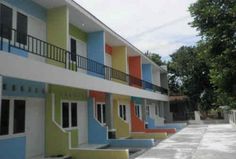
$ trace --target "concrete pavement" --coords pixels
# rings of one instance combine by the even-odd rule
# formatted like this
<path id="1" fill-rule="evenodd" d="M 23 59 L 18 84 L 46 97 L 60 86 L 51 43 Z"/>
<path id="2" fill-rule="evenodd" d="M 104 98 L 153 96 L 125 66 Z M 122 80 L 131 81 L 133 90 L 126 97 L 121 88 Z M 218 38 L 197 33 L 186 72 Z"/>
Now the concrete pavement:
<path id="1" fill-rule="evenodd" d="M 147 151 L 135 159 L 236 159 L 236 128 L 234 128 L 228 124 L 217 124 L 215 125 L 190 125 L 171 137 L 161 142 L 161 143 Z"/>

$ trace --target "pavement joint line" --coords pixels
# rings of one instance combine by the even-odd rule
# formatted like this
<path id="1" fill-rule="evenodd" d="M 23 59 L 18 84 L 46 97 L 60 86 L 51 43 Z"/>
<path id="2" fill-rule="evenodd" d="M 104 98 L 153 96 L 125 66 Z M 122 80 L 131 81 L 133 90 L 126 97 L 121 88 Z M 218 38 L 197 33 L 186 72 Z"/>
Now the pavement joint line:
<path id="1" fill-rule="evenodd" d="M 205 135 L 209 128 L 209 126 L 208 124 L 206 128 L 204 128 L 204 131 L 200 141 L 197 147 L 193 152 L 191 158 L 191 159 L 195 159 L 195 155 L 199 149 L 201 144 L 203 141 L 203 139 Z"/>

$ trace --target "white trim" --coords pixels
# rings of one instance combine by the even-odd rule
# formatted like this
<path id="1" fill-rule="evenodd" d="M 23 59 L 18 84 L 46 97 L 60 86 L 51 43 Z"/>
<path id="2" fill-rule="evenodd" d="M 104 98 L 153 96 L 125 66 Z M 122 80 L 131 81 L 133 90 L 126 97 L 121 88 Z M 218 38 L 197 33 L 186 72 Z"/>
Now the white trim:
<path id="1" fill-rule="evenodd" d="M 71 107 L 72 103 L 76 103 L 77 111 L 78 109 L 79 101 L 73 100 L 61 100 L 60 104 L 61 114 L 60 113 L 61 121 L 61 126 L 64 130 L 68 131 L 78 129 L 78 118 L 77 120 L 78 115 L 78 113 L 76 118 L 77 122 L 77 126 L 72 126 L 72 120 L 71 116 L 72 118 L 71 111 Z M 63 128 L 63 115 L 62 104 L 64 103 L 68 103 L 69 109 L 69 127 L 67 128 Z"/>
<path id="2" fill-rule="evenodd" d="M 103 105 L 106 107 L 106 106 L 107 105 L 103 102 L 96 102 L 95 105 L 95 117 L 99 123 L 103 126 L 106 126 L 106 121 L 104 121 L 104 116 L 103 111 L 107 111 L 106 110 L 106 109 L 105 107 L 105 110 L 103 110 Z M 97 107 L 100 103 L 101 107 L 101 122 L 98 120 Z"/>
<path id="3" fill-rule="evenodd" d="M 14 101 L 17 100 L 21 100 L 25 101 L 25 120 L 26 120 L 26 112 L 27 100 L 25 98 L 19 97 L 11 97 L 3 96 L 1 99 L 0 104 L 2 101 L 3 100 L 9 100 L 9 119 L 8 134 L 6 135 L 0 135 L 0 139 L 11 138 L 17 136 L 15 137 L 20 136 L 25 136 L 26 130 L 26 124 L 25 126 L 24 132 L 22 133 L 15 133 L 13 132 L 14 124 Z M 26 121 L 23 122 L 27 123 L 26 122 Z"/>
<path id="4" fill-rule="evenodd" d="M 141 121 L 142 119 L 142 109 L 141 104 L 134 104 L 135 108 L 135 114 Z M 138 107 L 138 114 L 136 114 L 136 107 Z"/>

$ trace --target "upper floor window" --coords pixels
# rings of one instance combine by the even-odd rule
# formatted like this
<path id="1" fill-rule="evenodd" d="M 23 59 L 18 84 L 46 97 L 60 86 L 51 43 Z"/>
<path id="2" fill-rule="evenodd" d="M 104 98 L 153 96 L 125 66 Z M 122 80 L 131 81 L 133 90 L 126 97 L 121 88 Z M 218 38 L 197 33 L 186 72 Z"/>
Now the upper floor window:
<path id="1" fill-rule="evenodd" d="M 0 135 L 9 135 L 13 134 L 24 133 L 25 131 L 25 101 L 23 100 L 12 100 L 4 99 L 2 100 L 0 119 Z"/>
<path id="2" fill-rule="evenodd" d="M 121 119 L 126 120 L 126 105 L 119 105 L 119 114 L 120 118 L 123 118 Z"/>
<path id="3" fill-rule="evenodd" d="M 27 27 L 28 29 L 27 23 L 28 25 L 28 20 L 27 16 L 24 15 L 24 14 L 17 12 L 17 37 L 16 41 L 22 44 L 26 45 L 27 43 L 27 29 L 28 31 Z"/>
<path id="4" fill-rule="evenodd" d="M 62 127 L 65 128 L 70 128 L 77 127 L 77 103 L 75 102 L 63 102 L 62 105 Z"/>
<path id="5" fill-rule="evenodd" d="M 72 61 L 76 61 L 76 53 L 77 55 L 76 51 L 77 53 L 76 40 L 72 38 L 70 40 L 70 47 L 71 55 L 71 59 Z"/>
<path id="6" fill-rule="evenodd" d="M 12 35 L 12 25 L 13 13 L 12 9 L 2 4 L 0 4 L 0 34 L 3 38 L 10 39 L 11 41 Z"/>
<path id="7" fill-rule="evenodd" d="M 141 105 L 139 104 L 135 104 L 135 113 L 138 118 L 142 119 L 142 114 Z"/>
<path id="8" fill-rule="evenodd" d="M 106 114 L 105 107 L 105 103 L 97 103 L 96 106 L 96 117 L 99 122 L 103 124 L 107 123 L 106 122 Z"/>

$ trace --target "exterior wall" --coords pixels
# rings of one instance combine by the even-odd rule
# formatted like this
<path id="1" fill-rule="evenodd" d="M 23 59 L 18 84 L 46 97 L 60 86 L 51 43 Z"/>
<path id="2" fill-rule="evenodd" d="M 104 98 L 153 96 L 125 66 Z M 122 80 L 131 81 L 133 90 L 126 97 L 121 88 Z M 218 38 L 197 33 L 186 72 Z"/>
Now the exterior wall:
<path id="1" fill-rule="evenodd" d="M 151 64 L 142 64 L 142 79 L 148 82 L 152 83 L 152 68 Z"/>
<path id="2" fill-rule="evenodd" d="M 152 139 L 159 140 L 166 139 L 167 137 L 167 133 L 163 132 L 164 133 L 153 133 L 139 132 L 138 133 L 132 132 L 131 134 L 131 138 L 140 139 Z"/>
<path id="3" fill-rule="evenodd" d="M 71 140 L 70 142 L 72 147 L 78 147 L 78 129 L 74 129 L 69 131 L 67 131 L 67 133 L 63 132 L 61 121 L 61 102 L 62 100 L 71 101 L 87 101 L 87 91 L 78 89 L 54 85 L 48 85 L 49 93 L 47 97 L 46 108 L 45 122 L 46 130 L 45 138 L 46 151 L 46 155 L 67 154 L 68 154 L 69 149 L 68 151 L 70 145 L 68 144 L 69 140 L 69 133 L 71 133 Z M 53 100 L 52 98 L 52 93 L 54 96 Z"/>
<path id="4" fill-rule="evenodd" d="M 18 12 L 22 13 L 27 16 L 28 20 L 28 28 L 27 33 L 32 36 L 37 37 L 37 38 L 42 40 L 46 40 L 46 25 L 47 13 L 46 9 L 43 8 L 37 4 L 32 1 L 28 0 L 22 0 L 18 1 L 10 0 L 5 0 L 2 2 L 5 6 L 6 5 L 11 8 L 12 8 L 13 12 L 13 28 L 16 28 L 16 23 L 17 19 L 16 17 Z M 34 59 L 40 60 L 44 58 L 32 54 L 28 54 L 28 52 L 24 51 L 24 50 L 13 47 L 14 46 L 10 47 L 8 46 L 8 42 L 3 42 L 3 50 L 8 51 L 8 49 L 10 49 L 9 52 L 23 57 L 30 57 Z"/>
<path id="5" fill-rule="evenodd" d="M 95 115 L 94 111 L 95 99 L 94 101 L 91 97 L 88 102 L 88 140 L 89 144 L 108 144 L 108 132 L 107 127 L 102 126 L 95 118 L 94 113 Z"/>
<path id="6" fill-rule="evenodd" d="M 74 37 L 86 43 L 87 43 L 88 37 L 87 33 L 83 32 L 83 31 L 72 24 L 69 24 L 69 34 Z"/>
<path id="7" fill-rule="evenodd" d="M 131 105 L 131 114 L 132 128 L 132 132 L 144 132 L 145 130 L 145 122 L 138 117 L 136 116 L 135 111 L 135 103 L 136 102 L 132 101 L 130 107 Z"/>
<path id="8" fill-rule="evenodd" d="M 3 77 L 3 83 L 6 87 L 6 89 L 3 89 L 2 92 L 3 96 L 7 96 L 24 97 L 39 97 L 44 98 L 45 96 L 45 84 L 31 81 L 26 80 L 22 80 L 14 78 L 7 77 Z M 15 91 L 12 91 L 12 87 L 15 86 Z M 23 87 L 23 91 L 22 89 Z"/>
<path id="9" fill-rule="evenodd" d="M 28 14 L 29 14 L 38 18 L 44 21 L 46 21 L 47 17 L 46 9 L 36 3 L 31 0 L 3 0 L 4 1 L 16 7 L 17 8 L 22 10 Z"/>
<path id="10" fill-rule="evenodd" d="M 142 74 L 140 73 L 142 73 L 141 66 L 141 57 L 139 56 L 133 56 L 129 57 L 129 74 L 135 77 L 140 79 L 142 78 Z"/>
<path id="11" fill-rule="evenodd" d="M 62 6 L 64 7 L 55 8 L 48 10 L 47 15 L 47 38 L 48 42 L 66 50 L 68 50 L 68 46 L 69 28 L 69 16 L 68 9 L 66 6 Z M 62 63 L 47 59 L 48 63 L 56 65 L 60 67 L 64 67 L 66 66 Z M 64 57 L 63 52 L 61 56 L 62 57 Z"/>
<path id="12" fill-rule="evenodd" d="M 130 147 L 135 148 L 135 147 L 139 148 L 141 147 L 145 148 L 149 148 L 153 146 L 154 146 L 155 143 L 153 139 L 145 139 L 147 140 L 141 139 L 110 139 L 109 142 L 110 146 L 115 147 L 120 147 L 118 148 L 122 147 L 122 148 L 126 147 Z"/>
<path id="13" fill-rule="evenodd" d="M 116 69 L 125 73 L 128 73 L 128 67 L 127 52 L 127 48 L 125 46 L 121 46 L 119 47 L 113 47 L 112 52 L 112 68 Z M 125 84 L 126 84 L 128 83 L 118 80 L 114 79 L 114 81 L 119 82 Z"/>
<path id="14" fill-rule="evenodd" d="M 142 74 L 141 61 L 141 57 L 139 56 L 132 56 L 128 58 L 129 66 L 129 74 L 139 79 L 142 79 Z M 130 82 L 132 86 L 141 87 L 142 87 L 142 83 L 140 82 L 134 81 L 136 80 L 132 81 L 132 79 Z"/>
<path id="15" fill-rule="evenodd" d="M 119 138 L 125 137 L 129 137 L 129 124 L 127 122 L 120 118 L 118 112 L 119 114 L 118 110 L 119 112 L 119 101 L 118 99 L 114 99 L 113 102 L 113 113 L 114 127 L 116 130 L 116 137 Z"/>
<path id="16" fill-rule="evenodd" d="M 26 153 L 25 155 L 26 149 L 27 148 L 23 145 L 26 145 L 26 137 L 13 137 L 15 138 L 1 139 L 0 140 L 0 158 L 3 159 L 22 159 L 26 158 Z"/>
<path id="17" fill-rule="evenodd" d="M 152 73 L 152 78 L 153 84 L 158 85 L 156 86 L 161 86 L 160 72 L 159 70 L 154 70 L 153 68 Z"/>
<path id="18" fill-rule="evenodd" d="M 105 62 L 105 35 L 103 31 L 99 31 L 101 32 L 96 32 L 88 33 L 87 51 L 87 55 L 88 59 L 90 59 L 99 63 L 104 64 Z M 88 71 L 88 74 L 103 78 L 104 78 L 104 70 L 103 66 L 97 66 L 97 69 L 100 70 L 100 74 L 98 74 L 91 72 Z M 88 65 L 88 67 L 93 67 L 92 65 Z"/>
<path id="19" fill-rule="evenodd" d="M 161 83 L 161 87 L 169 89 L 168 88 L 168 79 L 167 74 L 161 74 L 160 81 L 161 79 L 160 85 Z"/>

